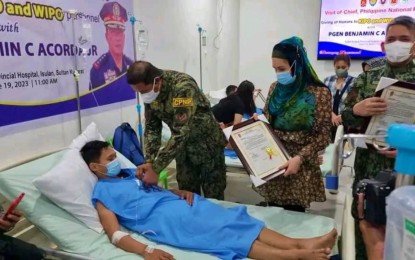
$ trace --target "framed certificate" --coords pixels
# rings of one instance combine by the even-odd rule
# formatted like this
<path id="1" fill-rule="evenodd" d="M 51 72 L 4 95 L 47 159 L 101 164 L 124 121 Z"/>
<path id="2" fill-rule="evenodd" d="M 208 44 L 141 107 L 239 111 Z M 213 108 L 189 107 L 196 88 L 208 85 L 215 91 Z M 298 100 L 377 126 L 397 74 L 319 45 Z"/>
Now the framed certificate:
<path id="1" fill-rule="evenodd" d="M 365 134 L 370 135 L 375 135 L 380 130 L 384 130 L 386 131 L 389 125 L 394 123 L 411 124 L 415 124 L 415 84 L 398 81 L 376 92 L 375 96 L 385 99 L 388 105 L 387 111 L 381 115 L 373 116 L 366 121 L 366 129 Z M 378 145 L 385 146 L 386 144 L 386 140 L 376 140 Z M 373 140 L 367 138 L 366 143 L 373 143 Z"/>
<path id="2" fill-rule="evenodd" d="M 280 141 L 275 135 L 269 124 L 262 121 L 249 120 L 234 126 L 233 130 L 230 136 L 230 142 L 248 173 L 249 174 L 261 179 L 267 181 L 283 173 L 285 169 L 278 170 L 278 168 L 286 163 L 290 157 L 289 155 Z"/>

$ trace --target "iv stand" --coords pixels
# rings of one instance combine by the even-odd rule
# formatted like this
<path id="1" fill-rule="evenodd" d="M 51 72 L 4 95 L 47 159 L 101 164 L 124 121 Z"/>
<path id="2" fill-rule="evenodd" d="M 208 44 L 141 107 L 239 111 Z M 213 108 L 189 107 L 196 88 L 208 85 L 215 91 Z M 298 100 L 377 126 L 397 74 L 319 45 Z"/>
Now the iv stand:
<path id="1" fill-rule="evenodd" d="M 78 125 L 78 133 L 81 134 L 82 132 L 81 112 L 80 94 L 79 85 L 79 75 L 80 75 L 78 71 L 78 56 L 77 58 L 78 52 L 78 48 L 76 44 L 75 27 L 75 21 L 74 23 L 75 18 L 76 10 L 69 10 L 70 15 L 71 13 L 72 19 L 72 24 L 73 44 L 75 48 L 76 46 L 76 51 L 74 60 L 75 60 L 74 72 L 73 74 L 76 85 L 76 97 L 77 105 Z"/>
<path id="2" fill-rule="evenodd" d="M 203 93 L 203 89 L 202 82 L 203 84 L 202 77 L 202 27 L 198 26 L 199 38 L 199 49 L 200 65 L 200 87 Z"/>
<path id="3" fill-rule="evenodd" d="M 142 151 L 144 152 L 143 147 L 143 133 L 142 124 L 141 111 L 140 96 L 139 92 L 136 92 L 137 107 L 136 105 L 136 107 L 138 115 L 138 129 L 137 129 L 139 137 L 140 144 L 139 144 Z M 134 16 L 130 16 L 130 21 L 132 25 L 133 46 L 134 52 L 134 60 L 137 61 L 137 50 L 135 32 L 135 22 L 137 21 L 135 17 Z"/>

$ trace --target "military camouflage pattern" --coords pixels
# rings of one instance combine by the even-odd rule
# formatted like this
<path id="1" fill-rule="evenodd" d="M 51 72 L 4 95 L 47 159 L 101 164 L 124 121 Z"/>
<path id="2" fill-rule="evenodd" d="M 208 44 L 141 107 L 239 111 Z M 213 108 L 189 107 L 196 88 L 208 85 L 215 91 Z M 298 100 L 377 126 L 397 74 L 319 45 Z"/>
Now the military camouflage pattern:
<path id="1" fill-rule="evenodd" d="M 388 64 L 371 70 L 369 72 L 360 74 L 355 83 L 345 102 L 345 109 L 342 114 L 343 124 L 346 129 L 353 129 L 360 130 L 365 118 L 353 115 L 352 110 L 354 105 L 360 101 L 373 96 L 381 77 L 387 77 L 397 79 L 401 81 L 411 82 L 415 82 L 415 64 L 412 62 L 403 68 L 391 68 Z M 354 167 L 355 171 L 355 177 L 353 185 L 353 189 L 354 191 L 358 182 L 363 179 L 376 176 L 379 171 L 386 169 L 393 169 L 394 163 L 394 159 L 390 159 L 377 153 L 377 150 L 373 147 L 369 145 L 368 149 L 358 148 L 357 147 Z M 365 249 L 361 235 L 360 230 L 356 227 L 356 260 L 367 259 L 367 258 Z M 352 212 L 353 216 L 357 216 L 356 201 L 353 201 Z M 358 227 L 358 222 L 356 222 L 356 226 Z"/>
<path id="2" fill-rule="evenodd" d="M 192 154 L 199 153 L 197 146 L 188 145 L 186 153 L 179 153 L 176 157 L 176 162 L 177 178 L 179 189 L 190 191 L 199 195 L 202 187 L 204 197 L 222 200 L 224 200 L 224 191 L 226 187 L 226 167 L 224 157 L 223 146 L 217 147 L 216 151 L 212 151 L 199 159 L 203 159 L 203 164 L 193 163 L 192 158 Z"/>
<path id="3" fill-rule="evenodd" d="M 178 173 L 177 178 L 180 188 L 200 194 L 201 186 L 206 197 L 223 199 L 226 185 L 226 169 L 223 149 L 226 143 L 222 132 L 211 111 L 210 102 L 198 87 L 194 79 L 186 74 L 174 71 L 163 71 L 161 92 L 154 102 L 145 105 L 146 123 L 144 138 L 146 160 L 152 162 L 155 171 L 159 172 L 168 166 L 172 160 L 176 159 Z M 162 121 L 168 125 L 172 134 L 170 139 L 164 147 L 160 149 L 161 143 Z"/>
<path id="4" fill-rule="evenodd" d="M 387 61 L 386 57 L 375 57 L 377 58 L 373 58 L 366 61 L 364 63 L 368 64 L 372 70 L 373 69 L 379 67 L 384 67 L 387 62 Z"/>

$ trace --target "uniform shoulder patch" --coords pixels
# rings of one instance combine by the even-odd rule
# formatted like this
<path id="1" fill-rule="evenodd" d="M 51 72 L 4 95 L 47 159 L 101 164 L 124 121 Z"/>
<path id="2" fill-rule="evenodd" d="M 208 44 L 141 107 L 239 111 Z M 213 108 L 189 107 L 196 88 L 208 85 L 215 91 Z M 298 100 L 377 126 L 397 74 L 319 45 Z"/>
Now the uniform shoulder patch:
<path id="1" fill-rule="evenodd" d="M 100 68 L 103 61 L 106 57 L 107 55 L 107 53 L 104 53 L 101 57 L 97 59 L 93 65 L 93 66 L 95 69 L 99 69 Z"/>
<path id="2" fill-rule="evenodd" d="M 173 103 L 172 105 L 174 108 L 179 107 L 192 107 L 193 105 L 193 98 L 173 98 Z"/>

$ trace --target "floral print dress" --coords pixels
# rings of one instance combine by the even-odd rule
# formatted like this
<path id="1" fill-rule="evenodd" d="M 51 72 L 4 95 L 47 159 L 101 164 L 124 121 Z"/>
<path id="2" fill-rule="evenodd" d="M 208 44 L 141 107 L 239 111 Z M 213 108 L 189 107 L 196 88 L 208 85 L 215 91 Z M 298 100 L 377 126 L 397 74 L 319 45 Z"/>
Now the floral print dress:
<path id="1" fill-rule="evenodd" d="M 314 122 L 311 130 L 289 131 L 282 131 L 274 129 L 276 135 L 281 141 L 292 158 L 297 155 L 302 156 L 303 162 L 298 173 L 285 177 L 281 175 L 254 189 L 269 202 L 279 205 L 296 205 L 308 208 L 311 202 L 322 202 L 326 200 L 324 183 L 318 160 L 318 152 L 323 150 L 330 144 L 331 114 L 332 97 L 329 88 L 308 86 L 307 91 L 315 96 Z M 270 88 L 264 111 L 269 120 L 268 107 L 270 98 L 277 87 L 274 82 Z"/>

